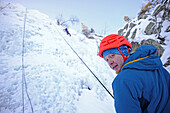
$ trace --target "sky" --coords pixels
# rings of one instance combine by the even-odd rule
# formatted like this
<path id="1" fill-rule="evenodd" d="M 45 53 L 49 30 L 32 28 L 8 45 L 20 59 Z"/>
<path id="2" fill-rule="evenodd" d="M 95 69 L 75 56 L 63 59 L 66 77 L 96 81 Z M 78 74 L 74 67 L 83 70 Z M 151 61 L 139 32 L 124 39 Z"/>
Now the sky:
<path id="1" fill-rule="evenodd" d="M 95 32 L 100 34 L 105 35 L 113 33 L 117 33 L 119 29 L 123 27 L 126 23 L 123 18 L 124 16 L 128 16 L 132 19 L 136 17 L 139 12 L 144 0 L 0 0 L 3 1 L 16 2 L 21 4 L 25 7 L 29 9 L 35 9 L 50 16 L 50 18 L 54 19 L 58 16 L 62 14 L 62 15 L 65 19 L 66 20 L 73 16 L 75 16 L 79 18 L 80 22 L 75 25 L 69 27 L 73 28 L 78 31 L 81 32 L 81 23 L 82 23 L 90 29 L 92 28 L 96 31 Z"/>

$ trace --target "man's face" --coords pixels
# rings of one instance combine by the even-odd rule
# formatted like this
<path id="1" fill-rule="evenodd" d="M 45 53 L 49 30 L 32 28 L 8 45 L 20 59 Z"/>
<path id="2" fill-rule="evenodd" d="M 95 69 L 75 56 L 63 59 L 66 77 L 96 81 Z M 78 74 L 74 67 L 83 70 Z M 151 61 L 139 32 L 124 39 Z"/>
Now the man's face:
<path id="1" fill-rule="evenodd" d="M 110 68 L 116 71 L 116 75 L 117 74 L 121 71 L 122 66 L 124 62 L 123 57 L 121 55 L 117 54 L 110 54 L 106 55 L 104 59 L 105 59 L 105 61 L 109 64 Z"/>

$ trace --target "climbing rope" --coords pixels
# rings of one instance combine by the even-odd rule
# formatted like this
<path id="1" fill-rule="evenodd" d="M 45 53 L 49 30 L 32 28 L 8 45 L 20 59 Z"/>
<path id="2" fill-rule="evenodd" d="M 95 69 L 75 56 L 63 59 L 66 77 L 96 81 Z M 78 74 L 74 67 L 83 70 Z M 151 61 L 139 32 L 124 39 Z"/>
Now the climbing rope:
<path id="1" fill-rule="evenodd" d="M 31 101 L 31 100 L 28 93 L 27 88 L 27 83 L 25 77 L 24 61 L 24 51 L 25 47 L 24 44 L 25 40 L 24 42 L 25 32 L 26 19 L 27 15 L 26 16 L 27 12 L 27 8 L 26 7 L 24 22 L 23 35 L 22 40 L 23 38 L 22 47 L 22 99 L 23 109 L 23 113 L 24 113 L 24 108 L 25 110 L 24 106 L 25 108 L 24 99 L 24 87 L 25 85 L 25 89 L 27 96 L 28 99 L 30 104 L 32 113 L 34 113 L 33 107 Z"/>
<path id="2" fill-rule="evenodd" d="M 67 44 L 72 50 L 81 61 L 92 74 L 103 87 L 109 94 L 114 100 L 114 97 L 108 90 L 104 85 L 93 72 L 86 64 L 82 59 L 72 47 L 68 42 L 58 30 L 59 29 L 56 29 L 60 35 Z"/>

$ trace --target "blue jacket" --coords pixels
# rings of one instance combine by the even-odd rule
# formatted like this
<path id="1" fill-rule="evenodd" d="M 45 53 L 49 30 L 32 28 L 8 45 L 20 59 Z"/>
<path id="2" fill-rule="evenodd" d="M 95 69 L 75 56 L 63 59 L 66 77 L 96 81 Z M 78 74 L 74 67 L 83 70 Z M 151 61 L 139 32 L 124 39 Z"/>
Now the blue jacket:
<path id="1" fill-rule="evenodd" d="M 154 46 L 150 45 L 145 45 L 138 48 L 138 49 L 135 53 L 130 56 L 123 65 L 122 71 L 117 75 L 112 84 L 113 92 L 115 99 L 115 108 L 117 113 L 170 113 L 170 75 L 168 71 L 163 68 L 162 63 L 160 59 L 155 53 L 156 53 L 156 49 Z"/>

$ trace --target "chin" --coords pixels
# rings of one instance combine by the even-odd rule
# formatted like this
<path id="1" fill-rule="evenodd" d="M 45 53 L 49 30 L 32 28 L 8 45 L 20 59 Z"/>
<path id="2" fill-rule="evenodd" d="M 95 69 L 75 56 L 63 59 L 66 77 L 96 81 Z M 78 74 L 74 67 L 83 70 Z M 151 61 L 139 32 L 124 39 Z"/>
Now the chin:
<path id="1" fill-rule="evenodd" d="M 116 74 L 119 74 L 120 72 L 120 70 L 116 71 Z"/>

